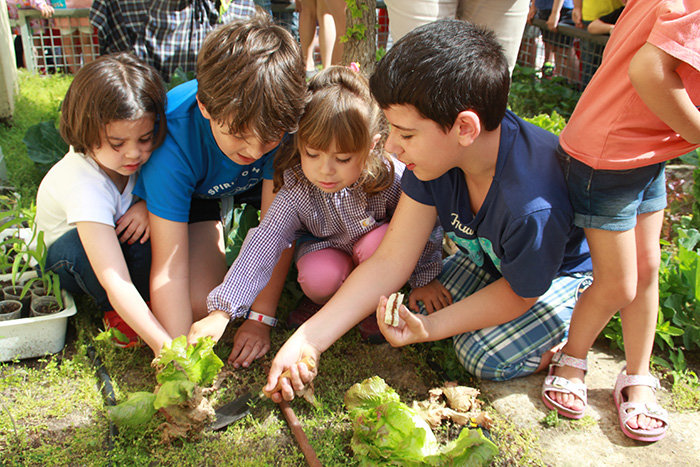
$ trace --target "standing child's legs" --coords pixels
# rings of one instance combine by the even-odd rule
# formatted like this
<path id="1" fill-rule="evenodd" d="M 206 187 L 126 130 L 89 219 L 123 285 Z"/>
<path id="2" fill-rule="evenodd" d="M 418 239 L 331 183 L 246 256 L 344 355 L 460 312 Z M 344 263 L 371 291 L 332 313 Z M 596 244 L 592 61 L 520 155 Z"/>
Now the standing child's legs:
<path id="1" fill-rule="evenodd" d="M 658 273 L 660 257 L 659 238 L 666 203 L 664 165 L 660 164 L 622 171 L 595 170 L 571 158 L 560 150 L 559 154 L 575 213 L 575 224 L 584 227 L 592 258 L 594 282 L 579 299 L 572 318 L 568 341 L 562 350 L 563 354 L 583 360 L 596 338 L 616 311 L 621 310 L 628 367 L 626 373 L 618 378 L 628 388 L 619 393 L 635 412 L 627 421 L 626 409 L 620 411 L 623 430 L 629 436 L 629 428 L 656 430 L 664 426 L 665 414 L 656 404 L 649 376 L 649 365 L 655 330 L 658 305 Z M 546 396 L 566 415 L 566 410 L 583 411 L 586 402 L 573 393 L 547 391 Z M 565 364 L 552 367 L 553 375 L 576 384 L 583 384 L 584 371 Z M 648 402 L 646 410 L 636 409 Z M 621 401 L 615 391 L 617 403 Z"/>
<path id="2" fill-rule="evenodd" d="M 632 303 L 620 310 L 625 348 L 626 364 L 627 362 L 626 375 L 649 375 L 650 360 L 652 351 L 657 320 L 659 297 L 659 286 L 658 282 L 660 257 L 659 237 L 663 221 L 663 210 L 638 216 L 637 225 L 635 229 L 637 245 L 637 267 L 638 279 L 637 294 Z M 656 402 L 654 391 L 648 385 L 630 386 L 625 395 L 629 401 L 652 404 Z M 663 423 L 659 420 L 642 414 L 626 423 L 632 428 L 653 429 L 662 427 Z"/>

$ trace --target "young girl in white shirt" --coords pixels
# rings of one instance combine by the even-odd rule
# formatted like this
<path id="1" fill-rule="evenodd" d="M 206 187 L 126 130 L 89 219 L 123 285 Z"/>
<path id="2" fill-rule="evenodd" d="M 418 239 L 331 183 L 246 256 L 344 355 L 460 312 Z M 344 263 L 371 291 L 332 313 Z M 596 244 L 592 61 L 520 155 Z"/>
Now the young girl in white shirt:
<path id="1" fill-rule="evenodd" d="M 400 180 L 405 166 L 385 154 L 381 140 L 388 130 L 381 110 L 371 95 L 366 77 L 350 68 L 334 66 L 321 71 L 309 83 L 311 95 L 294 138 L 276 159 L 274 181 L 277 194 L 261 224 L 249 232 L 239 254 L 222 283 L 209 294 L 207 301 L 209 316 L 193 324 L 188 339 L 194 343 L 198 337 L 208 335 L 219 340 L 231 318 L 247 317 L 246 328 L 254 326 L 257 332 L 238 333 L 234 338 L 234 346 L 228 362 L 245 366 L 269 350 L 269 329 L 277 323 L 274 317 L 259 314 L 250 308 L 257 295 L 267 283 L 282 252 L 296 241 L 295 259 L 298 271 L 298 282 L 309 300 L 320 306 L 330 299 L 353 269 L 373 253 L 383 237 L 401 194 Z M 452 302 L 449 293 L 435 279 L 441 270 L 441 228 L 436 228 L 409 282 L 413 289 L 411 301 L 422 300 L 430 311 Z M 383 339 L 373 314 L 359 325 L 362 336 L 376 342 Z"/>
<path id="2" fill-rule="evenodd" d="M 44 231 L 48 252 L 46 269 L 58 273 L 62 287 L 73 293 L 85 293 L 93 298 L 104 315 L 105 326 L 121 331 L 113 341 L 123 347 L 139 345 L 139 335 L 156 355 L 171 338 L 147 307 L 150 252 L 148 220 L 145 203 L 131 194 L 139 168 L 149 159 L 152 150 L 162 142 L 166 131 L 165 112 L 166 91 L 161 78 L 155 70 L 128 53 L 103 57 L 86 65 L 78 72 L 68 90 L 62 105 L 60 125 L 61 135 L 71 148 L 65 157 L 52 167 L 42 181 L 38 190 L 36 223 L 39 230 Z"/>

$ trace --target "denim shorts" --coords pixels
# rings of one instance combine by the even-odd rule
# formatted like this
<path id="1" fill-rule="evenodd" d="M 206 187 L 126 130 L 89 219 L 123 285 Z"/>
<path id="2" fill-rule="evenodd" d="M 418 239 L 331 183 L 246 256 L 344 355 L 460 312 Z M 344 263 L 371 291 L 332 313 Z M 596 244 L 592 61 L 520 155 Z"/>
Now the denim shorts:
<path id="1" fill-rule="evenodd" d="M 636 217 L 642 214 L 663 210 L 667 206 L 665 180 L 665 162 L 638 168 L 623 170 L 596 170 L 570 156 L 559 146 L 558 157 L 567 182 L 569 195 L 575 213 L 574 224 L 579 227 L 613 231 L 625 231 L 633 229 L 636 225 Z"/>

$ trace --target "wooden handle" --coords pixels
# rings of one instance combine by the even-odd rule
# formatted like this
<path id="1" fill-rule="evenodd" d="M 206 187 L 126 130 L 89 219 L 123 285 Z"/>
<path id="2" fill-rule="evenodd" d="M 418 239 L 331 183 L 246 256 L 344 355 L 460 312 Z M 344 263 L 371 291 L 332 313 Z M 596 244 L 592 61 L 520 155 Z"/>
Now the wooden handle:
<path id="1" fill-rule="evenodd" d="M 283 400 L 279 405 L 286 420 L 309 466 L 312 467 L 323 467 L 315 452 L 308 440 L 299 421 L 288 402 Z"/>
<path id="2" fill-rule="evenodd" d="M 263 390 L 264 395 L 269 399 L 272 393 L 278 392 L 281 388 L 281 382 L 283 378 L 290 378 L 291 374 L 290 369 L 287 369 L 279 376 L 277 384 L 273 390 L 269 392 Z M 313 370 L 317 366 L 314 358 L 309 356 L 305 356 L 297 363 L 304 363 L 309 370 Z"/>

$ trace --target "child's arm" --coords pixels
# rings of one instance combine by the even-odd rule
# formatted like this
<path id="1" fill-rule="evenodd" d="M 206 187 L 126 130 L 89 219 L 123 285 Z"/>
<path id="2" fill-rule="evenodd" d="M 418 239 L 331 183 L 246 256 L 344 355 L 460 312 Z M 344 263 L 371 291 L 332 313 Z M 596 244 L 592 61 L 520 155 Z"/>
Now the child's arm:
<path id="1" fill-rule="evenodd" d="M 149 240 L 150 232 L 148 221 L 148 211 L 144 200 L 139 200 L 130 207 L 127 211 L 116 223 L 116 232 L 120 242 L 132 244 L 139 240 L 142 244 Z"/>
<path id="2" fill-rule="evenodd" d="M 645 43 L 635 55 L 632 60 L 629 67 L 629 76 L 632 84 L 642 100 L 654 114 L 687 141 L 694 144 L 700 144 L 700 111 L 693 103 L 676 70 L 682 61 L 674 57 L 657 47 L 649 43 Z"/>
<path id="3" fill-rule="evenodd" d="M 587 28 L 587 31 L 592 34 L 611 34 L 614 28 L 614 24 L 610 24 L 605 22 L 600 19 L 596 19 L 590 23 Z"/>
<path id="4" fill-rule="evenodd" d="M 270 349 L 270 326 L 251 320 L 246 320 L 241 326 L 234 337 L 234 344 L 228 362 L 236 368 L 240 366 L 248 367 L 253 360 L 261 357 Z M 284 250 L 279 259 L 266 286 L 257 296 L 251 307 L 256 312 L 272 317 L 276 316 L 277 307 L 293 257 L 294 247 Z M 273 192 L 274 184 L 272 180 L 263 180 L 261 207 L 261 220 L 265 219 L 269 209 L 277 195 Z"/>
<path id="5" fill-rule="evenodd" d="M 131 281 L 128 269 L 114 228 L 108 225 L 92 222 L 77 222 L 78 233 L 91 265 L 100 283 L 105 290 L 109 299 L 115 310 L 126 322 L 149 346 L 157 356 L 165 342 L 170 342 L 171 337 L 151 312 L 134 285 Z"/>
<path id="6" fill-rule="evenodd" d="M 418 203 L 404 194 L 401 198 L 383 240 L 374 254 L 355 269 L 327 304 L 298 329 L 281 348 L 272 362 L 266 391 L 274 388 L 281 373 L 289 367 L 291 374 L 291 383 L 287 380 L 282 381 L 282 390 L 274 395 L 273 400 L 278 401 L 282 399 L 290 400 L 294 397 L 293 389 L 300 389 L 314 377 L 315 373 L 309 372 L 305 365 L 295 365 L 305 356 L 312 356 L 318 363 L 320 354 L 355 325 L 374 311 L 379 297 L 398 290 L 406 281 L 413 271 L 434 227 L 438 215 L 435 207 Z"/>
<path id="7" fill-rule="evenodd" d="M 423 302 L 426 310 L 429 314 L 448 306 L 453 303 L 451 293 L 436 279 L 422 287 L 413 288 L 409 296 L 409 308 L 418 313 L 420 310 L 418 304 L 419 301 Z"/>
<path id="8" fill-rule="evenodd" d="M 51 18 L 54 12 L 54 8 L 51 6 L 50 1 L 42 0 L 31 0 L 30 4 L 34 9 L 39 10 L 44 18 Z"/>
<path id="9" fill-rule="evenodd" d="M 276 205 L 271 210 L 272 184 L 266 186 L 267 179 L 263 184 L 262 219 L 260 226 L 250 231 L 244 243 L 246 247 L 239 253 L 239 257 L 231 268 L 224 281 L 214 292 L 216 298 L 230 296 L 233 290 L 237 290 L 239 300 L 252 295 L 255 299 L 250 308 L 254 311 L 263 315 L 274 317 L 291 259 L 292 249 L 283 249 L 285 245 L 292 241 L 295 233 L 301 226 L 292 214 L 295 201 L 284 196 L 285 192 L 280 192 Z M 249 366 L 252 361 L 264 355 L 270 349 L 270 325 L 252 320 L 244 320 L 234 337 L 234 345 L 228 360 L 235 368 Z M 222 310 L 213 310 L 208 316 L 194 323 L 187 338 L 191 343 L 203 336 L 210 336 L 216 340 L 220 339 L 230 319 L 229 313 Z M 267 258 L 279 257 L 271 274 L 260 272 L 267 269 Z M 265 287 L 260 290 L 257 285 L 265 283 Z M 276 213 L 268 216 L 268 211 Z M 263 257 L 257 262 L 257 256 Z M 265 254 L 260 254 L 263 249 Z"/>
<path id="10" fill-rule="evenodd" d="M 583 28 L 582 17 L 582 8 L 583 0 L 573 0 L 574 6 L 572 12 L 572 20 L 577 28 Z"/>
<path id="11" fill-rule="evenodd" d="M 382 333 L 391 345 L 397 347 L 419 342 L 428 342 L 442 339 L 466 332 L 473 331 L 502 324 L 517 318 L 529 310 L 536 302 L 538 298 L 524 298 L 517 295 L 504 278 L 500 278 L 477 292 L 454 304 L 427 316 L 412 313 L 404 307 L 399 307 L 399 323 L 397 327 L 390 326 L 384 323 L 384 315 L 387 298 L 382 296 L 377 307 L 378 324 Z"/>
<path id="12" fill-rule="evenodd" d="M 193 316 L 190 297 L 189 264 L 189 236 L 187 223 L 167 220 L 149 212 L 149 223 L 151 234 L 152 261 L 150 279 L 151 304 L 155 315 L 172 336 L 187 335 L 193 320 Z"/>
<path id="13" fill-rule="evenodd" d="M 555 31 L 556 33 L 564 0 L 554 0 L 552 6 L 551 12 L 549 17 L 547 21 L 547 26 L 550 31 Z"/>

